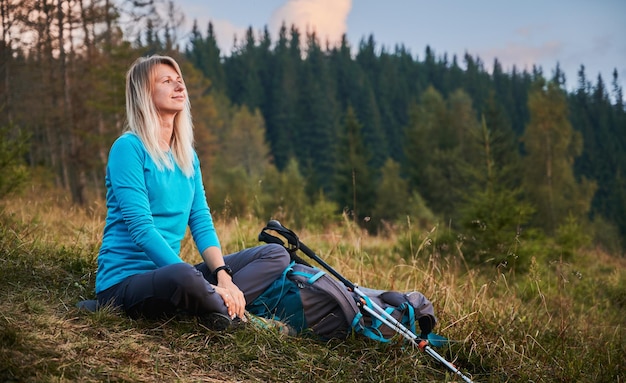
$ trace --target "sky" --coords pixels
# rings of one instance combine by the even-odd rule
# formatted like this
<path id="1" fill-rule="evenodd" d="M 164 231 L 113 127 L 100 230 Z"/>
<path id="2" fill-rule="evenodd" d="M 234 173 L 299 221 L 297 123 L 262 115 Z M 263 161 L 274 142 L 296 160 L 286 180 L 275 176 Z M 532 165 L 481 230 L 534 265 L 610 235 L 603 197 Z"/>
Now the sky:
<path id="1" fill-rule="evenodd" d="M 379 49 L 383 47 L 392 53 L 397 45 L 404 45 L 415 58 L 423 60 L 426 45 L 431 47 L 437 57 L 447 53 L 449 58 L 456 54 L 461 66 L 465 52 L 481 59 L 486 70 L 491 71 L 494 58 L 498 59 L 506 72 L 510 72 L 515 64 L 518 70 L 532 70 L 533 64 L 541 67 L 545 76 L 550 78 L 558 63 L 566 76 L 566 86 L 570 91 L 578 86 L 578 71 L 583 64 L 587 79 L 595 85 L 597 76 L 601 75 L 606 86 L 610 91 L 614 69 L 618 70 L 619 83 L 626 92 L 626 0 L 472 0 L 209 0 L 174 0 L 176 5 L 185 16 L 186 30 L 191 30 L 192 22 L 197 21 L 200 30 L 205 36 L 209 20 L 212 24 L 222 53 L 227 54 L 231 51 L 235 35 L 241 41 L 248 26 L 260 33 L 266 26 L 275 42 L 282 22 L 298 25 L 300 31 L 315 30 L 324 47 L 326 40 L 335 45 L 344 33 L 354 50 L 358 49 L 360 41 L 372 35 Z"/>

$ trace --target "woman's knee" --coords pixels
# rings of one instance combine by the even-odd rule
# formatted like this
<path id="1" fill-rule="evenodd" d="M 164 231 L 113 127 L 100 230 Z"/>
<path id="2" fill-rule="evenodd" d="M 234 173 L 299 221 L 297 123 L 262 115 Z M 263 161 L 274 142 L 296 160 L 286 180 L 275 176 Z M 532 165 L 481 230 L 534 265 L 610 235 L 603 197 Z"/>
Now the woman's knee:
<path id="1" fill-rule="evenodd" d="M 172 284 L 185 291 L 197 291 L 198 289 L 205 288 L 206 282 L 201 272 L 192 265 L 185 263 L 180 263 L 176 264 L 170 265 L 159 270 L 160 278 L 163 284 Z"/>
<path id="2" fill-rule="evenodd" d="M 264 254 L 263 258 L 268 258 L 275 259 L 277 263 L 282 264 L 285 268 L 290 262 L 290 256 L 288 252 L 285 247 L 278 244 L 266 244 L 268 245 L 263 245 L 264 249 Z"/>
<path id="3" fill-rule="evenodd" d="M 279 274 L 283 272 L 286 267 L 290 264 L 291 258 L 287 250 L 283 246 L 276 244 L 266 244 L 268 245 L 263 245 L 263 249 L 260 251 L 264 254 L 257 260 L 263 264 L 263 269 L 269 274 Z"/>

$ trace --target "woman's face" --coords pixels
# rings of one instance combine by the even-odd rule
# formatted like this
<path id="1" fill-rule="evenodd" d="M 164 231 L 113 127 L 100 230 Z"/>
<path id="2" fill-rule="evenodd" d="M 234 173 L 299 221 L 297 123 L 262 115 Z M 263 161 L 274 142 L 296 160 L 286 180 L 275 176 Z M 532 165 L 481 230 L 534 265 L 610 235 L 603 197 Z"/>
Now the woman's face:
<path id="1" fill-rule="evenodd" d="M 186 98 L 186 90 L 182 79 L 173 67 L 165 64 L 157 64 L 153 81 L 153 89 L 152 96 L 153 102 L 158 112 L 162 115 L 175 114 L 183 110 Z"/>

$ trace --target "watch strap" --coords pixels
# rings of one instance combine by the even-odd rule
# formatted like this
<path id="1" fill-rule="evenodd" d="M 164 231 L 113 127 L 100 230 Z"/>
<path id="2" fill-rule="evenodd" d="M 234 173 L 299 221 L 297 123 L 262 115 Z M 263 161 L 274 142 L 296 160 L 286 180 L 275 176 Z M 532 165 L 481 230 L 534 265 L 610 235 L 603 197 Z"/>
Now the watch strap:
<path id="1" fill-rule="evenodd" d="M 213 274 L 216 278 L 218 273 L 218 272 L 222 270 L 226 271 L 228 275 L 232 276 L 233 273 L 231 268 L 227 265 L 223 265 L 218 267 L 213 271 Z"/>

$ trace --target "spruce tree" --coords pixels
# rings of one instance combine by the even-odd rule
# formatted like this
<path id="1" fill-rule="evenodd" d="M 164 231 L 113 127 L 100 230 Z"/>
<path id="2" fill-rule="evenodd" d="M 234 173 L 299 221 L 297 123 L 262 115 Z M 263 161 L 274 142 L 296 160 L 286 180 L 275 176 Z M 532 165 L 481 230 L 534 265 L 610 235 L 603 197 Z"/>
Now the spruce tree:
<path id="1" fill-rule="evenodd" d="M 235 47 L 231 56 L 225 59 L 224 64 L 227 79 L 228 93 L 232 102 L 239 105 L 244 104 L 253 109 L 260 107 L 264 92 L 259 74 L 261 70 L 260 66 L 269 63 L 261 63 L 257 61 L 258 51 L 253 30 L 250 26 L 246 31 L 245 38 L 239 45 Z"/>
<path id="2" fill-rule="evenodd" d="M 264 220 L 273 219 L 277 219 L 287 226 L 299 228 L 306 227 L 306 223 L 304 218 L 308 208 L 309 199 L 307 198 L 304 186 L 306 181 L 300 172 L 298 164 L 295 159 L 291 159 L 288 163 L 284 170 L 279 172 L 275 167 L 268 167 L 260 184 L 260 193 L 258 193 L 259 204 L 257 208 L 257 216 Z"/>
<path id="3" fill-rule="evenodd" d="M 527 259 L 518 259 L 517 249 L 523 229 L 528 222 L 533 211 L 532 206 L 522 199 L 522 191 L 510 172 L 516 168 L 516 156 L 510 153 L 516 153 L 514 142 L 507 137 L 506 131 L 496 125 L 491 130 L 487 124 L 487 120 L 483 117 L 481 125 L 473 127 L 468 137 L 468 150 L 474 159 L 465 170 L 468 183 L 467 194 L 460 209 L 461 215 L 462 232 L 465 239 L 466 257 L 472 261 L 479 263 L 491 260 L 499 264 L 506 262 L 521 262 L 523 266 L 527 266 Z"/>
<path id="4" fill-rule="evenodd" d="M 585 219 L 590 210 L 591 200 L 595 191 L 595 185 L 583 178 L 579 183 L 575 178 L 573 169 L 574 161 L 582 152 L 582 135 L 573 129 L 568 118 L 568 106 L 564 91 L 555 82 L 546 82 L 541 77 L 536 82 L 529 96 L 530 120 L 522 137 L 525 151 L 524 164 L 525 171 L 524 188 L 531 202 L 538 210 L 534 223 L 552 235 L 570 214 L 579 219 Z"/>
<path id="5" fill-rule="evenodd" d="M 353 219 L 363 225 L 368 221 L 371 216 L 374 203 L 375 191 L 368 163 L 371 155 L 367 150 L 363 142 L 362 133 L 362 127 L 358 120 L 352 107 L 348 107 L 344 118 L 343 131 L 340 136 L 337 151 L 337 159 L 334 171 L 334 198 L 340 207 Z"/>
<path id="6" fill-rule="evenodd" d="M 226 82 L 224 70 L 221 60 L 222 58 L 220 49 L 217 43 L 217 38 L 214 32 L 213 24 L 209 22 L 207 29 L 207 35 L 202 44 L 203 53 L 201 53 L 203 58 L 202 65 L 203 71 L 210 80 L 211 82 L 211 88 L 220 92 L 225 92 Z"/>
<path id="7" fill-rule="evenodd" d="M 356 61 L 359 66 L 361 75 L 359 79 L 358 86 L 354 89 L 352 97 L 352 105 L 359 120 L 362 124 L 363 129 L 362 131 L 364 142 L 372 156 L 369 164 L 374 168 L 379 168 L 384 162 L 388 155 L 387 141 L 382 128 L 381 123 L 380 108 L 378 102 L 380 87 L 379 81 L 381 72 L 381 60 L 376 54 L 376 45 L 373 37 L 371 34 L 366 42 L 362 40 L 356 57 Z"/>
<path id="8" fill-rule="evenodd" d="M 246 106 L 235 107 L 232 118 L 227 128 L 222 131 L 219 138 L 220 158 L 220 165 L 228 168 L 241 167 L 244 171 L 246 176 L 258 179 L 265 169 L 269 164 L 269 149 L 265 140 L 265 128 L 263 118 L 258 109 L 253 112 Z"/>
<path id="9" fill-rule="evenodd" d="M 329 176 L 333 171 L 338 122 L 338 114 L 330 81 L 327 61 L 319 45 L 316 35 L 312 33 L 307 35 L 306 59 L 303 63 L 300 74 L 299 93 L 297 108 L 297 116 L 299 120 L 297 133 L 294 137 L 298 157 L 308 185 L 318 185 L 306 191 L 309 196 L 316 194 L 320 189 L 326 191 L 330 189 L 332 181 Z"/>
<path id="10" fill-rule="evenodd" d="M 422 96 L 419 103 L 410 109 L 410 123 L 406 130 L 404 154 L 406 158 L 405 169 L 410 184 L 424 199 L 433 212 L 442 216 L 447 220 L 457 218 L 457 209 L 463 190 L 464 183 L 461 170 L 464 162 L 463 155 L 463 143 L 467 128 L 472 124 L 473 115 L 470 98 L 464 93 L 456 93 L 448 105 L 439 92 L 430 86 Z"/>
<path id="11" fill-rule="evenodd" d="M 429 183 L 425 176 L 426 169 L 434 163 L 434 151 L 438 149 L 438 143 L 435 138 L 435 134 L 446 125 L 446 109 L 445 102 L 441 94 L 432 87 L 429 87 L 422 95 L 419 103 L 416 102 L 409 107 L 409 125 L 405 128 L 404 145 L 405 161 L 404 168 L 404 172 L 408 178 L 411 188 L 418 190 L 428 202 L 430 200 L 429 187 Z"/>
<path id="12" fill-rule="evenodd" d="M 274 62 L 270 88 L 266 89 L 267 107 L 266 123 L 267 131 L 267 137 L 273 156 L 274 163 L 279 170 L 284 169 L 291 158 L 295 158 L 296 149 L 295 144 L 295 137 L 298 131 L 297 118 L 298 80 L 298 71 L 301 59 L 299 49 L 299 35 L 296 30 L 292 32 L 291 36 L 287 36 L 287 29 L 284 23 L 279 32 L 279 37 L 274 52 Z"/>
<path id="13" fill-rule="evenodd" d="M 372 215 L 372 220 L 379 230 L 392 226 L 398 221 L 406 217 L 409 212 L 409 193 L 408 182 L 401 177 L 399 164 L 391 159 L 388 159 L 385 163 L 380 172 L 381 176 L 376 188 L 376 199 Z"/>

